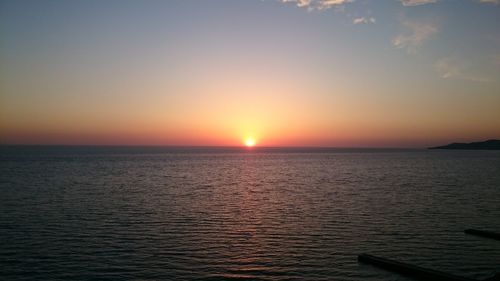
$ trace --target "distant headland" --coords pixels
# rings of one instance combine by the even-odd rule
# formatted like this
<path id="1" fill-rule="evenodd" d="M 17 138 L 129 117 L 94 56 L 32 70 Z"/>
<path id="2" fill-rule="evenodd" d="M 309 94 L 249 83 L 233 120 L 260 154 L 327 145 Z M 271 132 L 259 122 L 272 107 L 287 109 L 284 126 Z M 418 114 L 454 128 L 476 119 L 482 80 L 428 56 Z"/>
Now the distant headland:
<path id="1" fill-rule="evenodd" d="M 429 149 L 446 149 L 467 150 L 500 150 L 500 140 L 497 140 L 494 139 L 485 141 L 480 142 L 462 143 L 452 143 L 447 145 L 434 147 L 430 147 Z"/>

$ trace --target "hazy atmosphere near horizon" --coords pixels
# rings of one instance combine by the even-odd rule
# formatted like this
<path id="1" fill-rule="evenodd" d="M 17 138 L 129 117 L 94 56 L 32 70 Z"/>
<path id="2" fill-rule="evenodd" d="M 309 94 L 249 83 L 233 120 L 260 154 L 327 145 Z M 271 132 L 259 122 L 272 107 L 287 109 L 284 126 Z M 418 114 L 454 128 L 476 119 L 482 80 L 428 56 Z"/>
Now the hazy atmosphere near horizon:
<path id="1" fill-rule="evenodd" d="M 500 0 L 0 0 L 0 280 L 16 281 L 89 280 L 151 281 L 172 280 L 220 281 L 238 280 L 295 281 L 406 281 L 417 280 L 500 281 Z"/>
<path id="2" fill-rule="evenodd" d="M 232 1 L 0 1 L 0 144 L 80 144 L 238 146 L 250 137 L 259 146 L 404 147 L 424 147 L 456 141 L 472 141 L 500 138 L 500 7 L 495 0 L 446 1 L 424 0 L 385 1 L 267 0 Z"/>

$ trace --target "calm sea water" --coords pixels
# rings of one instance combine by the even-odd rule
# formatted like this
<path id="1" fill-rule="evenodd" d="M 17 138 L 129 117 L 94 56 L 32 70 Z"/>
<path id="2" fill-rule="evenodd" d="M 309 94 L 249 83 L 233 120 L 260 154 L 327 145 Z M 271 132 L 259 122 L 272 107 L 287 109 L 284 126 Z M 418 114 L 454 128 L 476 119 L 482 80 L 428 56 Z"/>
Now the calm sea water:
<path id="1" fill-rule="evenodd" d="M 463 234 L 466 227 L 500 231 L 500 151 L 362 150 L 269 150 L 150 148 L 68 147 L 0 147 L 0 279 L 7 280 L 281 280 L 410 280 L 395 274 L 356 262 L 357 253 L 370 253 L 474 278 L 485 278 L 500 270 L 500 242 Z"/>

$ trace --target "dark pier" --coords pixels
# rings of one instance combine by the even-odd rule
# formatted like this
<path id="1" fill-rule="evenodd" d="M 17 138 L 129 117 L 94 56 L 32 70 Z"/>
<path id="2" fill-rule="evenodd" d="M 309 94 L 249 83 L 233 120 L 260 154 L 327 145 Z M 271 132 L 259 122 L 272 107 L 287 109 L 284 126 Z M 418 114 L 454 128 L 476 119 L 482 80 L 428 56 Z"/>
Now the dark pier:
<path id="1" fill-rule="evenodd" d="M 487 231 L 472 229 L 466 229 L 464 232 L 467 234 L 479 236 L 492 239 L 499 240 L 500 240 L 500 233 L 490 232 L 492 231 Z"/>
<path id="2" fill-rule="evenodd" d="M 391 271 L 423 280 L 444 281 L 477 281 L 477 280 L 459 276 L 452 275 L 447 273 L 421 267 L 409 264 L 388 259 L 367 254 L 362 254 L 358 256 L 358 261 L 366 263 Z"/>

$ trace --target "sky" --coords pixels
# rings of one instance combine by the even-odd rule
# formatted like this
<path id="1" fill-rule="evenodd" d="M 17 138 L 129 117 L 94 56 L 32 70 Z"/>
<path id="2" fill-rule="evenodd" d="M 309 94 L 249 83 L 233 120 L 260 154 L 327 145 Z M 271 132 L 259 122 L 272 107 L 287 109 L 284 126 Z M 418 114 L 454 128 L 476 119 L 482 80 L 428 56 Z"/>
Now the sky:
<path id="1" fill-rule="evenodd" d="M 100 1 L 0 0 L 0 144 L 133 145 L 239 146 L 251 137 L 259 146 L 390 147 L 423 147 L 459 141 L 475 141 L 500 138 L 500 0 L 197 0 L 139 1 L 117 0 Z"/>

